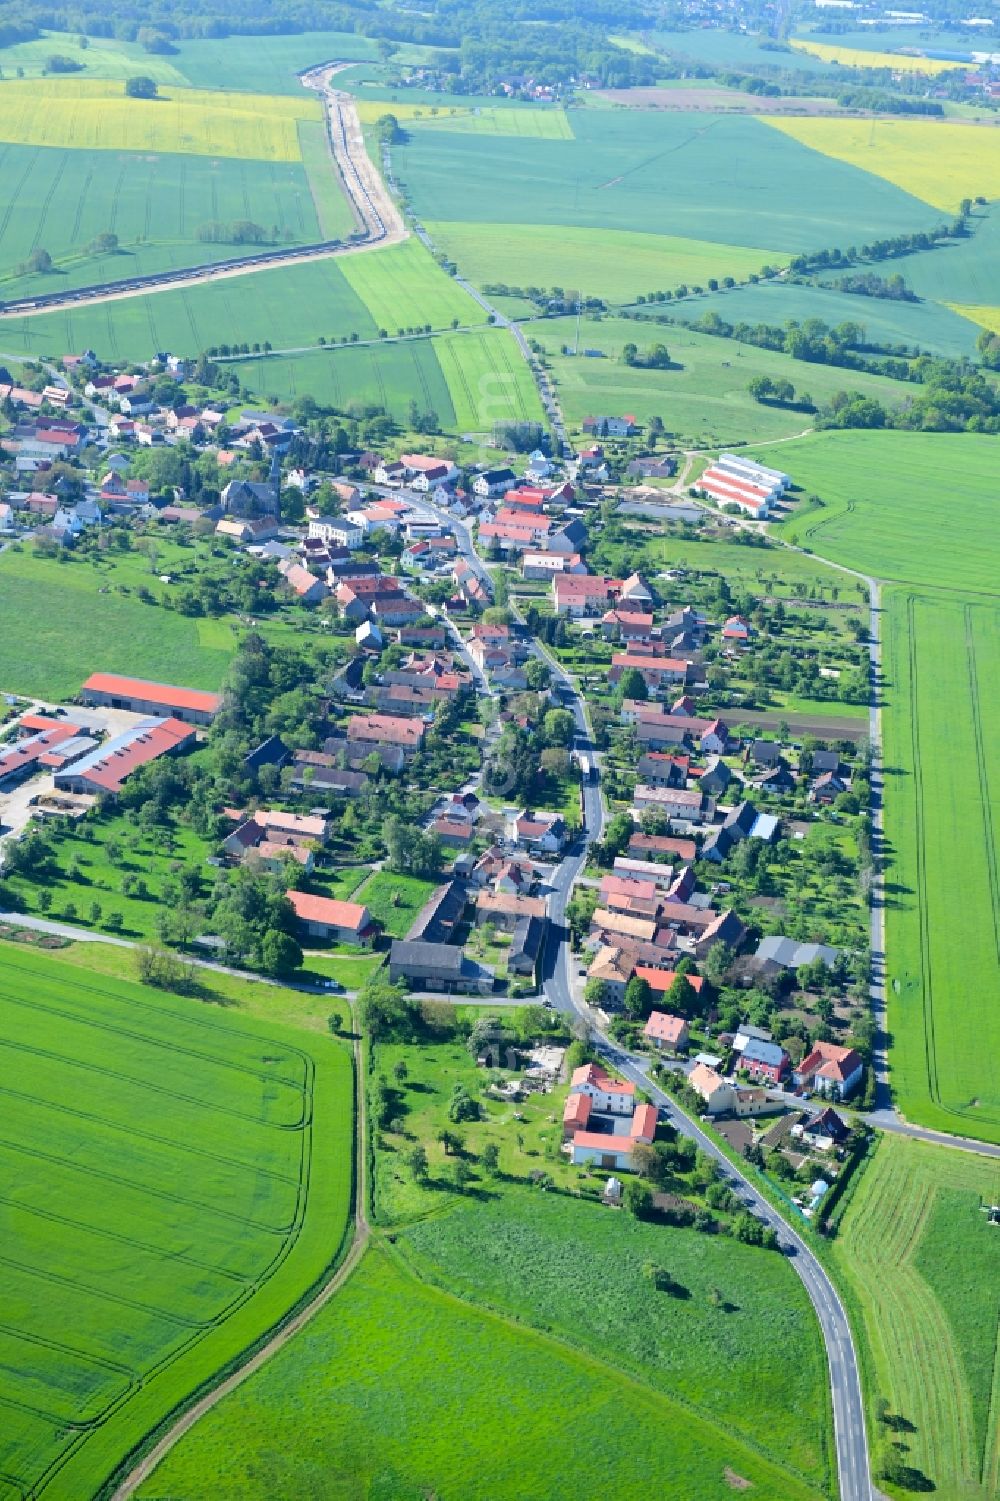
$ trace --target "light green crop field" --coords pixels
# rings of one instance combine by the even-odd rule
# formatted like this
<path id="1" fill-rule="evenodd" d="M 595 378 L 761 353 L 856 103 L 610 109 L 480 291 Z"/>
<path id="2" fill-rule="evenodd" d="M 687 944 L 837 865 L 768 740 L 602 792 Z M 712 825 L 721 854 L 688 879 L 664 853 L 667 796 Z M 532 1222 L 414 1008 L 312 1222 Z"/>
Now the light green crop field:
<path id="1" fill-rule="evenodd" d="M 430 107 L 418 105 L 425 112 L 418 118 L 414 116 L 410 122 L 418 130 L 426 128 L 446 128 L 451 131 L 476 134 L 531 137 L 540 139 L 561 140 L 573 140 L 572 124 L 565 110 L 558 108 L 478 108 L 473 112 L 465 112 L 451 116 L 434 115 L 430 111 L 435 107 L 432 103 Z"/>
<path id="2" fill-rule="evenodd" d="M 429 1278 L 473 1302 L 486 1303 L 596 1353 L 613 1349 L 609 1363 L 625 1368 L 668 1396 L 690 1402 L 703 1418 L 727 1428 L 821 1488 L 827 1483 L 825 1367 L 818 1329 L 804 1290 L 785 1259 L 721 1236 L 707 1239 L 694 1231 L 644 1223 L 562 1195 L 541 1195 L 526 1187 L 446 1214 L 433 1215 L 400 1236 L 403 1250 Z M 666 1267 L 688 1296 L 664 1298 L 641 1273 L 647 1261 Z M 581 1244 L 586 1246 L 589 1274 L 582 1280 L 574 1271 Z"/>
<path id="3" fill-rule="evenodd" d="M 199 622 L 110 590 L 102 594 L 106 579 L 81 561 L 62 562 L 7 550 L 0 557 L 0 691 L 39 696 L 49 700 L 72 697 L 95 666 L 157 681 L 179 682 L 191 687 L 216 689 L 224 676 L 235 641 L 227 623 L 231 648 L 201 645 Z"/>
<path id="4" fill-rule="evenodd" d="M 563 356 L 562 347 L 576 348 L 576 320 L 567 318 L 540 321 L 531 332 L 548 353 L 567 423 L 577 429 L 587 415 L 633 413 L 642 424 L 655 415 L 662 416 L 666 429 L 695 446 L 711 447 L 733 443 L 791 437 L 812 425 L 811 412 L 756 403 L 746 389 L 750 376 L 762 373 L 791 380 L 799 394 L 807 393 L 819 404 L 849 384 L 891 404 L 904 399 L 910 388 L 902 383 L 792 360 L 785 355 L 755 348 L 743 359 L 736 343 L 680 327 L 611 318 L 581 323 L 579 356 Z M 619 357 L 626 342 L 635 342 L 641 350 L 661 342 L 669 349 L 675 368 L 655 371 L 625 366 Z M 582 352 L 587 349 L 601 350 L 606 358 L 589 358 Z"/>
<path id="5" fill-rule="evenodd" d="M 162 84 L 185 85 L 190 81 L 169 58 L 148 53 L 138 44 L 106 38 L 87 37 L 87 47 L 81 47 L 79 34 L 47 30 L 40 38 L 0 49 L 0 64 L 5 80 L 14 79 L 20 67 L 26 78 L 41 77 L 46 73 L 47 61 L 53 54 L 68 58 L 81 65 L 83 72 L 76 76 L 99 79 L 123 79 L 140 73 Z M 213 81 L 206 80 L 206 86 L 216 86 Z"/>
<path id="6" fill-rule="evenodd" d="M 785 265 L 788 257 L 774 252 L 634 231 L 526 224 L 505 225 L 501 234 L 487 233 L 479 224 L 432 221 L 426 226 L 437 247 L 445 252 L 463 275 L 477 285 L 503 282 L 509 285 L 570 288 L 614 302 L 629 302 L 637 295 L 685 284 L 705 284 L 709 277 L 743 279 L 766 263 Z"/>
<path id="7" fill-rule="evenodd" d="M 455 319 L 463 325 L 485 322 L 485 314 L 478 304 L 439 267 L 424 246 L 413 236 L 387 249 L 346 256 L 339 264 L 345 279 L 367 309 L 376 326 L 394 332 L 399 327 L 431 325 L 434 329 L 446 327 Z"/>
<path id="8" fill-rule="evenodd" d="M 294 1495 L 309 1501 L 355 1501 L 361 1495 L 415 1501 L 430 1495 L 485 1501 L 509 1494 L 514 1473 L 518 1493 L 538 1501 L 559 1501 L 567 1495 L 568 1465 L 596 1474 L 614 1453 L 615 1486 L 625 1495 L 685 1496 L 685 1501 L 728 1501 L 744 1479 L 760 1501 L 818 1501 L 819 1492 L 700 1415 L 556 1340 L 475 1308 L 416 1279 L 382 1248 L 370 1250 L 337 1298 L 266 1366 L 196 1426 L 138 1492 L 146 1499 L 183 1496 L 186 1501 L 243 1501 Z"/>
<path id="9" fill-rule="evenodd" d="M 232 35 L 216 39 L 178 40 L 173 62 L 190 85 L 200 88 L 220 88 L 266 94 L 285 94 L 302 97 L 303 89 L 295 74 L 324 62 L 338 60 L 365 60 L 376 56 L 373 42 L 352 32 L 308 31 L 290 35 Z"/>
<path id="10" fill-rule="evenodd" d="M 799 503 L 780 534 L 824 556 L 878 577 L 932 589 L 951 589 L 968 596 L 997 595 L 998 559 L 993 540 L 996 525 L 998 444 L 987 435 L 886 432 L 827 431 L 782 447 L 779 464 L 806 496 L 817 495 L 823 504 Z"/>
<path id="11" fill-rule="evenodd" d="M 887 962 L 892 1085 L 898 1106 L 907 1117 L 944 1130 L 1000 1142 L 1000 1006 L 1000 884 L 998 880 L 998 837 L 1000 833 L 1000 602 L 986 603 L 886 589 L 884 670 L 887 686 L 884 722 L 887 824 L 891 863 L 887 875 Z M 937 549 L 947 550 L 945 532 Z"/>
<path id="12" fill-rule="evenodd" d="M 317 121 L 299 121 L 298 128 L 301 153 L 321 237 L 325 239 L 345 238 L 357 228 L 355 216 L 343 190 L 331 156 L 324 123 Z"/>
<path id="13" fill-rule="evenodd" d="M 10 187 L 0 219 L 0 286 L 4 297 L 48 293 L 254 253 L 257 247 L 200 241 L 197 228 L 213 221 L 255 220 L 277 244 L 310 242 L 349 233 L 354 224 L 327 157 L 321 178 L 311 155 L 308 169 L 300 162 L 263 162 L 171 154 L 156 155 L 0 145 L 0 172 Z M 18 275 L 15 268 L 37 245 L 50 251 L 58 274 Z M 106 230 L 119 236 L 119 252 L 97 256 L 87 252 L 88 244 Z M 299 122 L 305 143 L 307 131 L 318 131 L 323 151 L 321 124 Z M 314 190 L 325 214 L 323 229 L 318 221 Z"/>
<path id="14" fill-rule="evenodd" d="M 4 1495 L 92 1497 L 157 1423 L 279 1321 L 335 1260 L 346 1232 L 353 1174 L 351 1061 L 348 1051 L 332 1041 L 240 1019 L 124 981 L 89 976 L 24 948 L 5 946 L 0 984 L 0 1043 L 5 1103 L 0 1179 L 4 1221 L 1 1363 L 4 1371 L 0 1456 Z"/>
<path id="15" fill-rule="evenodd" d="M 938 1495 L 953 1501 L 991 1501 L 1000 1491 L 1000 1368 L 996 1336 L 1000 1311 L 1000 1232 L 988 1223 L 981 1205 L 1000 1202 L 1000 1162 L 885 1134 L 854 1192 L 831 1252 L 855 1312 L 855 1329 L 864 1335 L 862 1367 L 870 1413 L 868 1434 L 877 1447 L 896 1437 L 906 1445 L 902 1461 L 921 1473 Z M 891 1416 L 904 1424 L 895 1434 L 879 1423 L 874 1410 L 878 1396 L 887 1400 Z"/>
<path id="16" fill-rule="evenodd" d="M 485 329 L 477 332 L 445 335 L 436 340 L 437 357 L 450 391 L 458 432 L 489 432 L 495 421 L 511 420 L 545 421 L 538 392 L 528 366 L 517 347 L 512 334 L 507 329 Z"/>

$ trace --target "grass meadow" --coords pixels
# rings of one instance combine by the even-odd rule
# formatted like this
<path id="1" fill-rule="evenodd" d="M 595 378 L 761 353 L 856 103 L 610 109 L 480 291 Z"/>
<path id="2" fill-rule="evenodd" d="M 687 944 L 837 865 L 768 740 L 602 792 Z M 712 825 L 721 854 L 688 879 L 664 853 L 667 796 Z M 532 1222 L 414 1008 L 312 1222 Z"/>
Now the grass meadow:
<path id="1" fill-rule="evenodd" d="M 168 56 L 150 54 L 137 43 L 108 38 L 87 37 L 87 47 L 80 47 L 80 34 L 46 30 L 42 35 L 35 39 L 0 49 L 0 64 L 4 79 L 12 79 L 20 67 L 27 79 L 45 76 L 47 60 L 55 53 L 73 60 L 85 70 L 85 77 L 93 79 L 124 79 L 140 72 L 160 84 L 184 85 L 189 81 Z"/>
<path id="2" fill-rule="evenodd" d="M 761 1501 L 818 1501 L 820 1492 L 740 1443 L 736 1437 L 604 1363 L 557 1340 L 481 1310 L 416 1279 L 382 1245 L 371 1248 L 342 1291 L 300 1335 L 184 1438 L 137 1494 L 149 1499 L 183 1495 L 187 1501 L 248 1501 L 290 1494 L 311 1501 L 352 1501 L 360 1495 L 415 1501 L 430 1495 L 487 1501 L 509 1493 L 513 1472 L 519 1493 L 539 1501 L 559 1501 L 572 1486 L 570 1468 L 596 1473 L 614 1453 L 615 1486 L 624 1494 L 684 1495 L 687 1501 L 729 1501 L 737 1475 L 750 1482 Z"/>
<path id="3" fill-rule="evenodd" d="M 119 1464 L 168 1413 L 278 1321 L 335 1259 L 347 1227 L 353 1171 L 351 1062 L 347 1050 L 330 1041 L 284 1031 L 119 980 L 85 975 L 28 949 L 5 949 L 0 994 L 0 1047 L 4 1056 L 5 1129 L 0 1161 L 4 1218 L 4 1315 L 0 1354 L 5 1376 L 0 1461 L 6 1492 L 39 1496 L 92 1496 L 100 1490 Z"/>
<path id="4" fill-rule="evenodd" d="M 271 161 L 299 161 L 301 154 L 296 127 L 298 120 L 320 120 L 322 111 L 317 99 L 304 93 L 299 97 L 230 94 L 213 90 L 175 89 L 153 101 L 125 98 L 123 87 L 106 80 L 63 78 L 9 82 L 0 85 L 0 139 L 16 144 L 154 153 L 170 152 Z"/>
<path id="5" fill-rule="evenodd" d="M 706 1238 L 692 1230 L 643 1223 L 630 1216 L 609 1214 L 595 1203 L 520 1188 L 428 1218 L 403 1233 L 399 1244 L 424 1275 L 472 1302 L 485 1303 L 607 1359 L 667 1395 L 687 1402 L 700 1416 L 729 1430 L 820 1489 L 827 1485 L 825 1368 L 819 1334 L 804 1290 L 787 1262 L 771 1253 L 746 1247 L 727 1237 Z M 641 1272 L 649 1260 L 664 1267 L 685 1292 L 679 1297 L 664 1297 Z M 586 1245 L 587 1278 L 579 1277 L 580 1247 Z"/>
<path id="6" fill-rule="evenodd" d="M 403 938 L 416 916 L 439 884 L 432 880 L 380 869 L 354 892 L 352 899 L 367 906 L 371 915 L 392 938 Z"/>
<path id="7" fill-rule="evenodd" d="M 887 956 L 891 1078 L 895 1099 L 904 1115 L 936 1128 L 1000 1142 L 1000 1083 L 995 1062 L 1000 1053 L 1000 946 L 1000 892 L 997 875 L 997 790 L 1000 782 L 1000 606 L 943 595 L 921 595 L 895 588 L 884 592 L 887 606 L 884 657 L 887 706 L 883 716 L 887 773 L 886 811 L 891 863 L 888 871 Z"/>
<path id="8" fill-rule="evenodd" d="M 766 123 L 813 150 L 867 172 L 947 213 L 954 213 L 964 197 L 982 195 L 988 199 L 1000 198 L 1000 142 L 993 132 L 962 123 L 921 120 L 894 121 L 853 118 L 795 118 L 768 116 Z M 842 223 L 850 224 L 855 243 L 859 238 L 849 212 Z"/>
<path id="9" fill-rule="evenodd" d="M 878 577 L 924 588 L 956 590 L 964 595 L 995 596 L 997 589 L 997 559 L 994 547 L 984 545 L 995 524 L 996 445 L 988 435 L 829 431 L 783 446 L 779 463 L 805 495 L 781 529 L 781 535 L 830 559 Z M 814 494 L 822 504 L 809 503 Z"/>
<path id="10" fill-rule="evenodd" d="M 0 264 L 0 289 L 5 297 L 46 293 L 224 259 L 242 253 L 233 243 L 207 243 L 197 239 L 196 230 L 207 222 L 252 218 L 282 243 L 303 243 L 350 232 L 353 220 L 326 159 L 320 192 L 313 199 L 319 173 L 298 162 L 262 162 L 179 154 L 148 155 L 7 145 L 0 146 L 0 169 L 11 190 L 1 218 L 3 254 Z M 37 244 L 46 247 L 56 263 L 57 274 L 17 276 L 16 267 Z M 106 230 L 118 235 L 119 252 L 98 256 L 88 253 L 87 244 Z M 317 203 L 322 203 L 323 229 L 318 219 Z M 302 129 L 323 129 L 302 121 Z"/>
<path id="11" fill-rule="evenodd" d="M 584 418 L 595 413 L 633 413 L 642 424 L 655 415 L 662 416 L 666 429 L 692 445 L 704 447 L 791 437 L 812 425 L 811 412 L 756 403 L 746 389 L 750 376 L 762 373 L 791 380 L 800 393 L 807 392 L 820 403 L 845 386 L 845 373 L 836 369 L 793 361 L 783 354 L 756 349 L 744 360 L 736 343 L 674 325 L 643 324 L 624 319 L 606 318 L 581 323 L 580 348 L 602 350 L 604 358 L 562 355 L 562 347 L 576 348 L 576 319 L 567 318 L 541 321 L 531 331 L 548 355 L 566 420 L 571 428 L 579 429 Z M 666 344 L 674 363 L 668 370 L 650 370 L 622 365 L 620 354 L 626 342 L 634 342 L 641 348 L 660 342 Z M 909 388 L 903 383 L 852 372 L 847 384 L 890 403 L 903 400 Z"/>
<path id="12" fill-rule="evenodd" d="M 908 1446 L 902 1460 L 924 1473 L 937 1493 L 954 1501 L 988 1501 L 1000 1491 L 1000 1368 L 995 1364 L 1000 1303 L 1000 1235 L 981 1211 L 981 1204 L 1000 1201 L 1000 1162 L 885 1134 L 854 1191 L 831 1253 L 853 1307 L 855 1327 L 864 1333 L 862 1368 L 870 1412 L 868 1433 L 876 1446 L 893 1437 L 875 1418 L 875 1398 L 884 1397 L 892 1415 L 907 1424 L 898 1435 Z"/>
<path id="13" fill-rule="evenodd" d="M 139 602 L 134 596 L 102 591 L 106 579 L 88 564 L 74 559 L 63 563 L 26 552 L 16 553 L 6 550 L 0 559 L 0 691 L 52 699 L 73 697 L 86 677 L 96 669 L 123 672 L 157 681 L 177 681 L 192 687 L 217 689 L 228 665 L 236 641 L 227 622 L 212 622 L 225 628 L 231 645 L 202 644 L 202 628 L 206 623 Z"/>
<path id="14" fill-rule="evenodd" d="M 839 161 L 752 117 L 594 109 L 572 113 L 573 140 L 522 139 L 450 130 L 445 122 L 411 131 L 409 142 L 393 149 L 394 168 L 407 189 L 417 216 L 435 223 L 527 224 L 656 234 L 741 247 L 760 247 L 771 255 L 842 244 L 846 223 L 855 242 L 934 227 L 940 216 L 930 205 L 847 162 Z M 486 227 L 482 237 L 503 233 Z"/>
<path id="15" fill-rule="evenodd" d="M 426 226 L 437 247 L 445 252 L 466 278 L 478 285 L 503 282 L 514 286 L 569 287 L 612 302 L 630 302 L 638 295 L 687 283 L 704 284 L 710 276 L 719 279 L 729 275 L 740 281 L 766 263 L 785 264 L 787 257 L 763 250 L 633 231 L 524 224 L 505 225 L 502 235 L 485 235 L 480 224 L 431 221 Z"/>

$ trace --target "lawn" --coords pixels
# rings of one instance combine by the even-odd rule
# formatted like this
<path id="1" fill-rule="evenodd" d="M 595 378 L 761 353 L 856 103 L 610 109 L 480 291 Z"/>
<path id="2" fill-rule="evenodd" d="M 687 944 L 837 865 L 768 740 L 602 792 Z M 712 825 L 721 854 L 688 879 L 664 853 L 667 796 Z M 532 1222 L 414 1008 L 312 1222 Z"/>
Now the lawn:
<path id="1" fill-rule="evenodd" d="M 387 870 L 379 870 L 353 893 L 352 900 L 363 903 L 385 932 L 395 938 L 402 938 L 439 883 L 435 881 Z"/>
<path id="2" fill-rule="evenodd" d="M 663 326 L 613 318 L 583 321 L 579 347 L 604 351 L 605 358 L 563 355 L 560 350 L 576 346 L 576 320 L 567 318 L 546 320 L 532 327 L 532 335 L 548 353 L 568 426 L 578 429 L 584 418 L 596 412 L 635 414 L 641 425 L 657 414 L 671 433 L 692 446 L 710 447 L 793 436 L 812 425 L 812 413 L 755 402 L 746 388 L 751 375 L 763 374 L 791 380 L 799 393 L 807 393 L 819 404 L 846 386 L 863 390 L 889 404 L 903 401 L 911 389 L 904 383 L 792 360 L 783 354 L 753 348 L 746 357 L 736 343 L 677 326 Z M 626 367 L 620 360 L 625 343 L 634 341 L 641 350 L 659 342 L 667 346 L 674 364 L 669 369 Z"/>
<path id="3" fill-rule="evenodd" d="M 359 990 L 371 976 L 385 964 L 385 954 L 371 954 L 328 952 L 309 952 L 305 960 L 302 977 L 307 982 L 313 977 L 336 980 L 348 990 Z"/>
<path id="4" fill-rule="evenodd" d="M 939 1494 L 955 1501 L 986 1501 L 1000 1491 L 1000 1393 L 997 1388 L 996 1337 L 1000 1305 L 1000 1231 L 989 1225 L 980 1205 L 1000 1201 L 1000 1163 L 889 1135 L 881 1138 L 872 1162 L 857 1185 L 832 1252 L 856 1313 L 855 1326 L 865 1337 L 862 1366 L 869 1409 L 869 1438 L 882 1447 L 892 1436 L 874 1417 L 876 1398 L 885 1397 L 891 1414 L 906 1423 L 899 1435 L 908 1448 L 902 1459 L 925 1475 Z"/>
<path id="5" fill-rule="evenodd" d="M 876 576 L 926 588 L 955 590 L 967 595 L 995 597 L 997 590 L 997 554 L 992 542 L 996 517 L 997 444 L 992 437 L 966 434 L 828 431 L 781 447 L 780 462 L 804 496 L 779 534 L 823 556 Z M 760 459 L 768 463 L 768 450 L 761 450 Z"/>
<path id="6" fill-rule="evenodd" d="M 0 1340 L 6 1416 L 0 1441 L 0 1469 L 11 1494 L 91 1497 L 164 1417 L 274 1325 L 318 1279 L 338 1253 L 346 1230 L 352 1182 L 352 1097 L 350 1056 L 345 1048 L 110 978 L 67 981 L 66 965 L 24 948 L 5 948 L 0 1000 L 0 1037 L 8 1102 L 2 1152 L 4 1219 L 4 1322 Z"/>
<path id="7" fill-rule="evenodd" d="M 5 298 L 52 292 L 254 253 L 256 247 L 202 241 L 196 234 L 201 225 L 252 218 L 281 243 L 313 242 L 327 235 L 349 233 L 353 223 L 327 158 L 322 165 L 324 229 L 320 228 L 313 194 L 320 169 L 310 164 L 309 176 L 302 162 L 260 162 L 193 155 L 125 153 L 111 156 L 105 151 L 0 145 L 0 169 L 10 186 L 0 277 Z M 56 264 L 57 274 L 18 276 L 15 268 L 38 244 L 46 247 Z M 102 255 L 89 254 L 87 245 L 106 230 L 119 236 L 119 252 Z M 319 124 L 300 122 L 302 132 L 323 130 Z"/>
<path id="8" fill-rule="evenodd" d="M 823 154 L 752 117 L 621 110 L 582 110 L 572 113 L 573 140 L 518 139 L 450 130 L 447 122 L 410 131 L 409 142 L 393 149 L 393 165 L 421 220 L 484 224 L 483 238 L 502 237 L 508 223 L 635 231 L 740 247 L 760 247 L 772 255 L 841 244 L 848 223 L 854 243 L 933 227 L 940 215 L 927 204 L 861 169 Z"/>
<path id="9" fill-rule="evenodd" d="M 147 360 L 159 348 L 192 355 L 222 344 L 270 342 L 277 347 L 313 346 L 320 334 L 331 340 L 354 332 L 361 338 L 374 338 L 378 332 L 367 309 L 346 279 L 342 267 L 358 257 L 346 256 L 341 260 L 326 260 L 254 273 L 252 280 L 232 279 L 36 316 L 2 319 L 0 337 L 7 349 L 52 357 L 76 348 L 93 348 L 102 359 L 126 362 Z M 423 309 L 409 302 L 398 310 L 403 321 L 414 322 Z"/>
<path id="10" fill-rule="evenodd" d="M 994 132 L 961 123 L 920 120 L 878 120 L 828 117 L 796 118 L 773 116 L 764 122 L 817 152 L 863 170 L 949 214 L 955 212 L 963 198 L 981 195 L 991 200 L 1000 196 L 1000 142 Z M 848 212 L 843 222 L 851 225 L 852 239 L 857 240 L 852 217 Z"/>
<path id="11" fill-rule="evenodd" d="M 521 224 L 506 225 L 502 235 L 484 235 L 481 224 L 431 221 L 426 226 L 435 243 L 474 284 L 506 283 L 514 286 L 567 287 L 614 302 L 630 302 L 637 295 L 687 284 L 704 284 L 710 276 L 719 279 L 729 274 L 740 281 L 766 263 L 782 265 L 788 257 L 763 250 L 626 230 Z"/>
<path id="12" fill-rule="evenodd" d="M 707 1239 L 695 1230 L 643 1223 L 628 1215 L 610 1214 L 596 1203 L 520 1188 L 431 1217 L 407 1230 L 400 1238 L 402 1248 L 430 1278 L 463 1297 L 513 1314 L 521 1322 L 552 1333 L 633 1374 L 666 1395 L 689 1402 L 705 1419 L 730 1429 L 821 1489 L 828 1483 L 825 1443 L 827 1418 L 826 1371 L 818 1329 L 803 1287 L 785 1259 L 722 1236 Z M 685 1292 L 679 1297 L 663 1296 L 641 1273 L 648 1261 L 664 1267 Z M 581 1276 L 580 1246 L 586 1246 L 586 1275 Z"/>
<path id="13" fill-rule="evenodd" d="M 252 96 L 183 88 L 165 89 L 156 100 L 126 99 L 122 86 L 106 80 L 63 78 L 6 82 L 0 85 L 0 139 L 17 144 L 123 151 L 170 152 L 265 161 L 300 161 L 301 155 L 296 125 L 299 120 L 320 120 L 322 111 L 316 97 Z"/>
<path id="14" fill-rule="evenodd" d="M 889 1025 L 892 1038 L 891 1077 L 896 1103 L 907 1117 L 944 1130 L 1000 1142 L 1000 1029 L 998 944 L 1000 905 L 996 859 L 996 800 L 1000 776 L 1000 606 L 887 589 L 884 670 L 888 688 L 884 730 L 887 777 L 886 814 L 891 855 L 887 925 Z"/>
<path id="15" fill-rule="evenodd" d="M 537 1501 L 556 1501 L 567 1494 L 567 1465 L 594 1474 L 614 1455 L 615 1486 L 624 1494 L 683 1495 L 686 1501 L 730 1501 L 735 1474 L 749 1480 L 759 1501 L 818 1501 L 819 1492 L 763 1458 L 723 1429 L 595 1360 L 553 1339 L 474 1308 L 413 1278 L 382 1246 L 371 1249 L 344 1289 L 303 1332 L 231 1397 L 204 1418 L 137 1494 L 150 1498 L 183 1495 L 187 1501 L 247 1501 L 281 1495 L 312 1501 L 353 1501 L 361 1495 L 415 1501 L 431 1495 L 487 1501 L 516 1492 Z"/>
<path id="16" fill-rule="evenodd" d="M 110 590 L 104 594 L 105 577 L 80 560 L 61 562 L 7 550 L 0 558 L 0 690 L 53 700 L 73 697 L 86 677 L 97 669 L 214 690 L 221 684 L 233 649 L 202 645 L 198 621 Z"/>

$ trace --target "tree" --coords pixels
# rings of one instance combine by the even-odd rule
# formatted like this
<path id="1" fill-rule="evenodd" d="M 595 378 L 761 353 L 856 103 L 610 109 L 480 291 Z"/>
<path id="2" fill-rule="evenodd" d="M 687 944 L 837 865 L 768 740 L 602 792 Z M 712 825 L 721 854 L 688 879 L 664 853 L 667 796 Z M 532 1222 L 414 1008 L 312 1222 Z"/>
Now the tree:
<path id="1" fill-rule="evenodd" d="M 267 974 L 278 977 L 289 977 L 302 966 L 304 957 L 301 947 L 288 933 L 275 929 L 270 929 L 265 934 L 261 944 L 261 966 Z"/>
<path id="2" fill-rule="evenodd" d="M 648 1183 L 639 1178 L 630 1178 L 624 1185 L 623 1200 L 625 1208 L 638 1219 L 647 1219 L 651 1217 L 653 1212 L 653 1193 Z"/>
<path id="3" fill-rule="evenodd" d="M 125 87 L 125 93 L 127 97 L 142 100 L 149 100 L 156 99 L 158 95 L 158 88 L 156 82 L 146 75 L 134 75 L 126 80 Z"/>
<path id="4" fill-rule="evenodd" d="M 484 1170 L 492 1175 L 496 1175 L 499 1170 L 499 1151 L 495 1142 L 488 1142 L 482 1151 L 480 1160 Z"/>
<path id="5" fill-rule="evenodd" d="M 609 991 L 607 983 L 599 978 L 594 977 L 587 980 L 584 995 L 586 1001 L 590 1006 L 601 1009 L 606 1008 L 609 997 Z"/>
<path id="6" fill-rule="evenodd" d="M 414 1146 L 405 1159 L 408 1168 L 416 1182 L 425 1183 L 427 1179 L 429 1166 L 427 1154 L 423 1146 L 419 1143 Z"/>
<path id="7" fill-rule="evenodd" d="M 88 252 L 93 255 L 100 255 L 116 253 L 119 248 L 119 240 L 118 235 L 110 231 L 105 231 L 96 236 L 88 245 Z"/>
<path id="8" fill-rule="evenodd" d="M 23 274 L 49 274 L 53 269 L 53 260 L 48 250 L 42 247 L 36 247 L 31 252 L 25 262 L 19 263 L 18 270 Z"/>
<path id="9" fill-rule="evenodd" d="M 619 703 L 629 700 L 646 701 L 648 694 L 646 683 L 638 668 L 629 667 L 621 675 L 618 682 L 617 695 Z"/>
<path id="10" fill-rule="evenodd" d="M 646 1016 L 651 1008 L 653 996 L 651 988 L 647 980 L 638 975 L 633 975 L 626 985 L 623 1002 L 624 1009 L 630 1017 L 637 1018 Z"/>
<path id="11" fill-rule="evenodd" d="M 572 713 L 565 709 L 552 709 L 545 713 L 542 723 L 542 735 L 547 745 L 567 747 L 572 743 L 575 731 L 575 720 Z"/>
<path id="12" fill-rule="evenodd" d="M 455 1123 L 478 1120 L 480 1116 L 480 1107 L 478 1101 L 474 1099 L 463 1085 L 455 1084 L 448 1107 L 448 1115 L 450 1120 Z"/>
<path id="13" fill-rule="evenodd" d="M 550 679 L 550 670 L 547 664 L 533 656 L 525 666 L 525 676 L 529 689 L 536 692 L 541 691 L 548 687 Z"/>
<path id="14" fill-rule="evenodd" d="M 723 943 L 716 943 L 711 946 L 702 963 L 705 976 L 712 985 L 718 986 L 723 982 L 733 962 L 733 954 L 729 946 Z"/>

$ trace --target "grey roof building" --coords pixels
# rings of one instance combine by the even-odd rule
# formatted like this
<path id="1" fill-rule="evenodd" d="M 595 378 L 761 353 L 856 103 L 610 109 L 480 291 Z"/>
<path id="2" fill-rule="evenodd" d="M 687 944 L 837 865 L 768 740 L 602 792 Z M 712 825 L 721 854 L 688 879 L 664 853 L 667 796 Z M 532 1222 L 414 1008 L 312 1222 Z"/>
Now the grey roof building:
<path id="1" fill-rule="evenodd" d="M 788 969 L 797 969 L 818 959 L 831 968 L 838 960 L 840 951 L 832 946 L 814 943 L 801 943 L 786 937 L 772 935 L 762 939 L 755 954 L 756 961 L 770 961 Z"/>
<path id="2" fill-rule="evenodd" d="M 447 944 L 423 941 L 393 940 L 390 951 L 389 975 L 391 983 L 404 982 L 413 988 L 433 991 L 490 994 L 493 988 L 493 975 L 487 970 L 468 959 L 460 948 Z"/>

